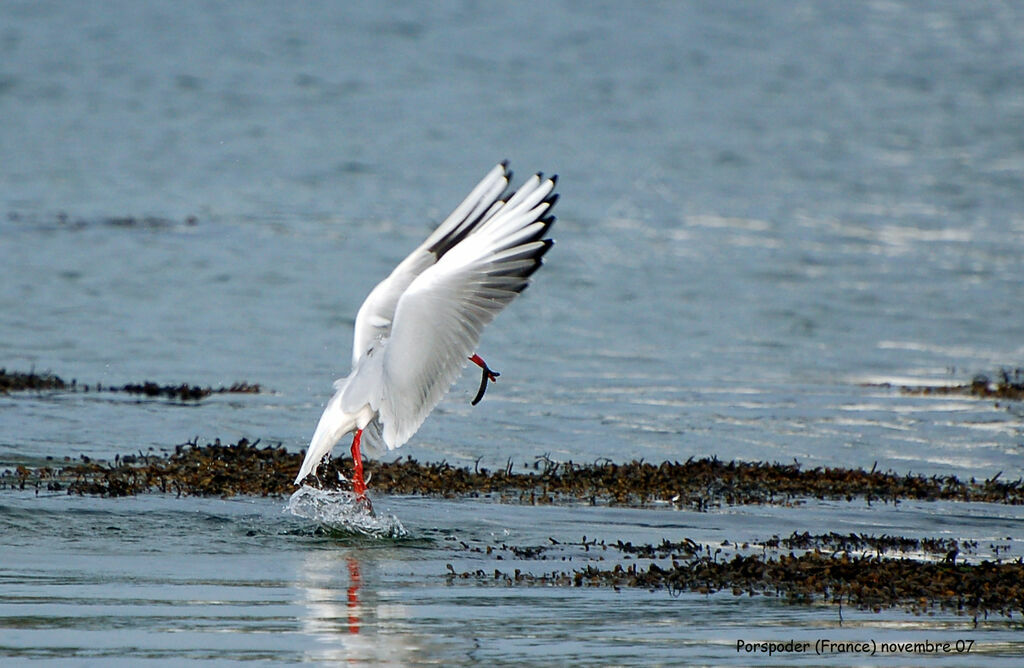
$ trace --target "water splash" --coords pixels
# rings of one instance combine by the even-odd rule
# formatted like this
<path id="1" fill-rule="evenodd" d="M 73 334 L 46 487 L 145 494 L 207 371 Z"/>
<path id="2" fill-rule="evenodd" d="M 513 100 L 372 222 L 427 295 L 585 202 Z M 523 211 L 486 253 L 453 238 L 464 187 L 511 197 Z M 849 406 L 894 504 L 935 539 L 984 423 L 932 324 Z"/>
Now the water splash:
<path id="1" fill-rule="evenodd" d="M 315 521 L 333 531 L 379 538 L 401 538 L 407 536 L 408 532 L 395 515 L 385 515 L 379 516 L 349 491 L 317 489 L 304 484 L 300 489 L 291 495 L 285 510 L 296 516 Z"/>

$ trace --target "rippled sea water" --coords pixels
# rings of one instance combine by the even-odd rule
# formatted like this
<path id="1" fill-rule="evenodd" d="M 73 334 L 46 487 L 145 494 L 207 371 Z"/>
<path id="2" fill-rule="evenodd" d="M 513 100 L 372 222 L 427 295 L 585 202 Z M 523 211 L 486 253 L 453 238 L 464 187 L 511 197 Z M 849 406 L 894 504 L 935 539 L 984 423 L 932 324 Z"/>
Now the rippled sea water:
<path id="1" fill-rule="evenodd" d="M 536 169 L 561 174 L 555 246 L 531 288 L 486 333 L 479 351 L 503 376 L 475 408 L 476 374 L 467 374 L 399 456 L 491 467 L 530 467 L 540 455 L 561 461 L 684 460 L 692 456 L 857 467 L 979 479 L 1022 475 L 1024 408 L 1017 402 L 902 394 L 895 386 L 961 383 L 1024 365 L 1024 50 L 1024 12 L 1013 3 L 547 3 L 543 5 L 288 3 L 11 2 L 0 6 L 0 366 L 111 386 L 144 380 L 218 386 L 244 380 L 267 388 L 261 395 L 216 396 L 195 405 L 82 392 L 0 395 L 0 467 L 168 450 L 191 439 L 256 440 L 304 449 L 335 378 L 347 373 L 353 316 L 365 295 L 499 159 L 509 158 L 519 181 Z M 846 610 L 774 599 L 591 588 L 507 587 L 449 572 L 570 569 L 594 556 L 560 551 L 558 564 L 501 562 L 464 548 L 505 543 L 522 547 L 587 540 L 755 542 L 794 531 L 851 531 L 979 541 L 978 558 L 1023 555 L 1022 510 L 985 504 L 812 502 L 793 508 L 727 507 L 702 514 L 673 508 L 531 507 L 478 499 L 377 498 L 410 535 L 382 541 L 325 534 L 313 522 L 284 512 L 287 499 L 96 498 L 0 491 L 0 653 L 9 659 L 164 665 L 169 660 L 594 663 L 819 663 L 821 657 L 758 657 L 735 651 L 737 639 L 975 639 L 974 655 L 945 657 L 944 663 L 1014 665 L 1022 650 L 1018 620 Z"/>

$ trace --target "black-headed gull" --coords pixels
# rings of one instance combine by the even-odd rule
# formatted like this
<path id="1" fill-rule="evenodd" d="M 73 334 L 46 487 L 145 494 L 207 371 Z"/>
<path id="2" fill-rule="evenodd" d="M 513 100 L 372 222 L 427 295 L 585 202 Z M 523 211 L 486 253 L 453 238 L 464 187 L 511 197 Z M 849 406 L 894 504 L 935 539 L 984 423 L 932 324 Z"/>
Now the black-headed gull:
<path id="1" fill-rule="evenodd" d="M 354 463 L 353 490 L 358 498 L 365 499 L 361 452 L 361 442 L 371 450 L 396 449 L 408 441 L 454 383 L 467 361 L 472 361 L 483 369 L 482 387 L 473 403 L 479 400 L 485 383 L 497 376 L 474 351 L 484 327 L 525 288 L 553 242 L 544 238 L 555 219 L 550 212 L 558 197 L 554 192 L 557 176 L 546 178 L 538 172 L 513 192 L 506 194 L 511 174 L 504 161 L 491 170 L 442 224 L 371 292 L 359 310 L 355 323 L 351 374 L 334 382 L 335 390 L 321 417 L 294 484 L 304 480 L 343 436 L 355 432 L 351 450 Z"/>

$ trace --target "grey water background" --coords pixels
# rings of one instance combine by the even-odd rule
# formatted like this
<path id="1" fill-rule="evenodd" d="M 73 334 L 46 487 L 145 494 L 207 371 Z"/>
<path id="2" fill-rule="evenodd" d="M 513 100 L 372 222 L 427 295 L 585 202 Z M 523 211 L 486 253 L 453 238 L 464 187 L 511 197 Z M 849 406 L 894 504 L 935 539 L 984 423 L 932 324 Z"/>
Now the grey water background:
<path id="1" fill-rule="evenodd" d="M 912 396 L 880 384 L 956 384 L 1024 360 L 1024 48 L 1024 11 L 1015 3 L 248 3 L 2 2 L 0 11 L 0 365 L 111 385 L 147 380 L 217 386 L 245 379 L 270 390 L 258 396 L 220 396 L 189 406 L 92 393 L 0 396 L 0 466 L 168 449 L 189 439 L 256 440 L 304 449 L 334 378 L 347 374 L 353 316 L 366 294 L 499 159 L 510 158 L 518 182 L 536 169 L 561 175 L 555 247 L 532 287 L 487 330 L 479 351 L 503 376 L 475 409 L 476 374 L 468 373 L 398 457 L 520 469 L 543 454 L 560 461 L 663 461 L 708 456 L 988 478 L 1021 476 L 1023 407 L 959 396 Z M 848 531 L 979 540 L 979 560 L 997 543 L 1020 557 L 1021 510 L 983 504 L 878 504 L 814 502 L 794 508 L 725 508 L 707 513 L 662 508 L 522 507 L 487 501 L 379 498 L 413 535 L 408 541 L 371 542 L 319 536 L 278 499 L 83 498 L 7 491 L 0 494 L 0 653 L 9 659 L 96 662 L 360 660 L 388 662 L 739 663 L 769 659 L 735 652 L 736 639 L 970 637 L 981 649 L 943 662 L 1015 664 L 1022 650 L 1018 621 L 846 611 L 840 623 L 832 606 L 790 606 L 772 599 L 638 591 L 514 588 L 447 580 L 447 563 L 459 571 L 513 567 L 458 550 L 459 542 L 541 545 L 550 539 L 757 541 L 795 531 Z M 513 564 L 536 573 L 588 563 L 575 562 Z M 789 655 L 769 660 L 821 662 Z"/>

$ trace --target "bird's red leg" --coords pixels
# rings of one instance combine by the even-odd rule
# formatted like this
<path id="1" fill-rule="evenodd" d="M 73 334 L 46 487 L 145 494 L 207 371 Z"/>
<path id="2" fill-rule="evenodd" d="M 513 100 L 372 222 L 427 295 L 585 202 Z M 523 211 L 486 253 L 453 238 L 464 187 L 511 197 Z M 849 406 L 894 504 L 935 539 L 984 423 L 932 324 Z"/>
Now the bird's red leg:
<path id="1" fill-rule="evenodd" d="M 360 429 L 355 432 L 354 439 L 351 448 L 351 452 L 354 464 L 353 490 L 356 495 L 357 499 L 364 500 L 366 497 L 365 493 L 367 488 L 364 479 L 362 457 L 361 458 L 360 443 L 362 430 Z"/>
<path id="2" fill-rule="evenodd" d="M 471 401 L 471 405 L 475 406 L 480 402 L 483 397 L 486 390 L 488 379 L 492 382 L 496 382 L 497 377 L 499 373 L 494 371 L 489 368 L 484 360 L 479 355 L 475 354 L 468 358 L 482 369 L 482 374 L 479 388 L 475 398 Z"/>
<path id="3" fill-rule="evenodd" d="M 488 367 L 486 363 L 478 354 L 474 354 L 468 359 L 480 367 L 492 382 L 496 382 L 497 377 L 501 374 L 495 371 L 494 371 Z"/>

